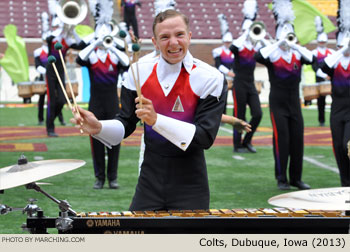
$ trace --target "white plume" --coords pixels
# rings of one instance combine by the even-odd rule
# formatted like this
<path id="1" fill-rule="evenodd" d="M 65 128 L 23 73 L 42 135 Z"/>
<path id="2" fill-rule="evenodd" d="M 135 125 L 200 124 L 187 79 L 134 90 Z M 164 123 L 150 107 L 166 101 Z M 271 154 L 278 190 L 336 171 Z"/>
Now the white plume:
<path id="1" fill-rule="evenodd" d="M 109 23 L 112 19 L 113 11 L 113 0 L 89 0 L 89 4 L 90 10 L 93 16 L 94 16 L 95 22 L 97 24 Z"/>
<path id="2" fill-rule="evenodd" d="M 256 0 L 246 0 L 244 3 L 244 5 L 242 11 L 243 14 L 245 19 L 247 19 L 254 20 L 256 16 L 258 9 L 257 3 Z"/>
<path id="3" fill-rule="evenodd" d="M 225 33 L 229 32 L 229 28 L 226 16 L 224 14 L 220 14 L 217 16 L 220 24 L 221 35 L 223 36 Z"/>
<path id="4" fill-rule="evenodd" d="M 176 0 L 155 0 L 154 4 L 155 14 L 156 15 L 160 14 L 159 13 L 169 9 L 175 9 L 176 2 L 174 1 Z"/>
<path id="5" fill-rule="evenodd" d="M 48 0 L 48 10 L 51 16 L 52 14 L 52 16 L 56 15 L 56 11 L 57 1 L 55 0 Z"/>
<path id="6" fill-rule="evenodd" d="M 284 24 L 286 22 L 293 23 L 295 18 L 295 16 L 292 8 L 292 4 L 290 0 L 274 0 L 273 3 L 273 10 L 276 20 L 277 24 L 280 25 Z"/>
<path id="7" fill-rule="evenodd" d="M 338 17 L 338 21 L 339 29 L 342 31 L 350 31 L 350 0 L 341 0 L 340 2 Z"/>
<path id="8" fill-rule="evenodd" d="M 42 35 L 46 34 L 49 30 L 49 17 L 47 13 L 48 12 L 42 12 L 41 16 L 42 26 Z"/>
<path id="9" fill-rule="evenodd" d="M 318 34 L 322 33 L 324 29 L 323 27 L 323 23 L 321 18 L 320 16 L 316 16 L 315 19 L 315 24 L 316 30 Z"/>

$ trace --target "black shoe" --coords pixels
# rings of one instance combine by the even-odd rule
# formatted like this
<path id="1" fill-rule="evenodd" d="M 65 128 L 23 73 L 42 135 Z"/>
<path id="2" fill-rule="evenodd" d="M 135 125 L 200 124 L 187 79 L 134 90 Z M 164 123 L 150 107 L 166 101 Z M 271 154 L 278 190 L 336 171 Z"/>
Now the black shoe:
<path id="1" fill-rule="evenodd" d="M 44 125 L 44 121 L 39 121 L 38 124 L 40 126 Z"/>
<path id="2" fill-rule="evenodd" d="M 48 137 L 58 137 L 58 135 L 54 132 L 49 132 L 47 133 Z"/>
<path id="3" fill-rule="evenodd" d="M 62 126 L 66 126 L 66 122 L 64 121 L 60 121 L 60 123 Z"/>
<path id="4" fill-rule="evenodd" d="M 96 181 L 93 187 L 95 189 L 102 189 L 104 185 L 104 181 L 102 180 L 96 180 Z"/>
<path id="5" fill-rule="evenodd" d="M 111 180 L 113 181 L 109 181 L 109 188 L 112 189 L 118 189 L 119 187 L 119 183 L 118 185 L 117 180 Z"/>
<path id="6" fill-rule="evenodd" d="M 248 153 L 249 151 L 247 148 L 243 147 L 236 147 L 238 148 L 234 148 L 234 152 L 237 153 Z"/>
<path id="7" fill-rule="evenodd" d="M 278 181 L 278 188 L 281 190 L 290 190 L 290 186 L 289 186 L 288 182 L 286 182 Z"/>
<path id="8" fill-rule="evenodd" d="M 325 123 L 324 122 L 320 122 L 319 126 L 322 127 L 326 126 L 325 125 Z"/>
<path id="9" fill-rule="evenodd" d="M 294 182 L 290 182 L 290 186 L 291 185 L 298 188 L 299 189 L 304 190 L 311 189 L 311 186 L 301 181 L 298 181 Z"/>
<path id="10" fill-rule="evenodd" d="M 257 152 L 255 148 L 254 148 L 252 144 L 248 143 L 249 144 L 243 144 L 243 145 L 248 151 L 252 153 L 256 153 Z"/>

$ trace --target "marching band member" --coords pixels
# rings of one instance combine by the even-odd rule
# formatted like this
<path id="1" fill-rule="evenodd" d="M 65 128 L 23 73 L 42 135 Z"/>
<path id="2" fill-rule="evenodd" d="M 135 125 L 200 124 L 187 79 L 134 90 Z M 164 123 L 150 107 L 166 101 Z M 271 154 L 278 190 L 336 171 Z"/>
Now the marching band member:
<path id="1" fill-rule="evenodd" d="M 77 49 L 81 48 L 78 45 L 80 41 L 79 37 L 74 30 L 68 30 L 66 26 L 58 17 L 56 13 L 56 8 L 59 8 L 58 3 L 54 0 L 48 0 L 49 10 L 52 18 L 51 23 L 52 32 L 48 35 L 46 39 L 48 48 L 48 56 L 53 55 L 57 59 L 56 64 L 57 70 L 62 81 L 63 85 L 65 85 L 65 76 L 63 67 L 59 53 L 54 47 L 57 42 L 63 45 L 61 50 L 64 58 L 66 53 L 69 48 Z M 47 135 L 50 137 L 55 137 L 59 136 L 55 133 L 55 128 L 54 121 L 56 117 L 60 114 L 65 103 L 65 98 L 52 64 L 47 64 L 46 70 L 47 86 L 47 110 L 46 125 Z"/>
<path id="2" fill-rule="evenodd" d="M 131 65 L 130 69 L 139 63 L 139 79 L 134 80 L 131 69 L 122 89 L 122 106 L 120 114 L 114 120 L 98 121 L 92 113 L 79 108 L 82 117 L 76 115 L 72 122 L 82 129 L 108 145 L 117 145 L 124 138 L 129 136 L 134 131 L 139 120 L 143 120 L 145 127 L 145 154 L 135 194 L 129 210 L 193 209 L 209 209 L 209 186 L 204 151 L 212 145 L 218 130 L 225 102 L 222 98 L 228 90 L 223 76 L 218 70 L 199 60 L 192 57 L 188 50 L 190 43 L 191 35 L 188 18 L 176 10 L 167 10 L 156 15 L 153 25 L 154 36 L 152 41 L 156 49 L 160 51 L 160 57 L 152 58 Z M 141 97 L 137 97 L 138 81 L 141 87 Z"/>
<path id="3" fill-rule="evenodd" d="M 273 4 L 277 25 L 276 36 L 277 42 L 260 49 L 255 56 L 257 61 L 267 67 L 271 86 L 269 98 L 270 115 L 273 128 L 273 151 L 275 162 L 275 176 L 278 182 L 279 189 L 284 190 L 290 189 L 290 185 L 295 186 L 300 189 L 309 189 L 310 187 L 301 180 L 302 175 L 304 138 L 304 127 L 299 96 L 299 86 L 301 78 L 301 70 L 303 64 L 312 64 L 314 59 L 312 52 L 296 43 L 296 41 L 289 41 L 287 36 L 292 36 L 296 40 L 292 23 L 295 18 L 290 0 L 274 0 Z M 289 184 L 287 174 L 288 160 L 289 162 Z"/>
<path id="4" fill-rule="evenodd" d="M 234 56 L 232 52 L 231 52 L 229 48 L 232 43 L 233 39 L 231 32 L 229 32 L 229 28 L 227 23 L 226 16 L 223 14 L 219 14 L 218 17 L 220 24 L 223 45 L 219 47 L 212 50 L 212 54 L 215 62 L 215 67 L 221 72 L 225 75 L 226 79 L 228 82 L 228 89 L 232 89 L 232 85 L 233 79 L 235 75 L 233 70 L 234 66 Z M 225 105 L 224 114 L 226 114 L 226 107 Z"/>
<path id="5" fill-rule="evenodd" d="M 333 150 L 339 170 L 341 185 L 344 186 L 350 186 L 350 165 L 349 158 L 347 155 L 347 144 L 350 139 L 350 50 L 349 46 L 350 40 L 350 24 L 349 22 L 350 0 L 339 0 L 337 43 L 339 50 L 326 57 L 321 68 L 322 71 L 331 77 L 332 91 L 332 99 L 330 120 L 330 124 L 332 135 Z"/>
<path id="6" fill-rule="evenodd" d="M 255 19 L 257 12 L 257 4 L 255 0 L 245 0 L 243 11 L 245 18 L 242 25 L 243 34 L 240 37 L 233 41 L 233 43 L 230 47 L 231 52 L 234 54 L 234 62 L 235 76 L 233 86 L 234 110 L 234 116 L 246 122 L 246 109 L 247 103 L 250 108 L 251 119 L 249 123 L 251 126 L 251 132 L 246 133 L 242 142 L 242 134 L 235 130 L 234 129 L 233 138 L 234 152 L 243 153 L 250 152 L 255 154 L 256 150 L 251 143 L 254 134 L 262 118 L 262 112 L 259 97 L 254 82 L 254 72 L 256 64 L 254 57 L 254 55 L 262 45 L 250 40 L 249 36 L 249 28 Z"/>
<path id="7" fill-rule="evenodd" d="M 327 35 L 323 30 L 323 23 L 320 17 L 321 16 L 316 16 L 315 19 L 316 30 L 318 34 L 317 37 L 317 48 L 312 51 L 313 54 L 316 58 L 317 59 L 313 65 L 313 70 L 315 71 L 316 75 L 316 81 L 317 83 L 321 83 L 325 81 L 330 79 L 331 78 L 320 69 L 320 66 L 324 59 L 326 57 L 334 52 L 334 50 L 327 47 L 328 36 Z M 326 96 L 321 94 L 317 100 L 318 114 L 319 125 L 321 126 L 325 126 L 325 114 Z"/>
<path id="8" fill-rule="evenodd" d="M 129 60 L 126 54 L 118 50 L 111 37 L 108 38 L 113 30 L 110 24 L 113 12 L 113 0 L 100 0 L 98 1 L 90 1 L 90 8 L 94 16 L 96 24 L 95 29 L 95 39 L 88 45 L 84 49 L 79 52 L 77 59 L 77 64 L 88 67 L 91 85 L 90 92 L 89 110 L 100 120 L 104 120 L 113 119 L 119 111 L 119 99 L 117 93 L 118 76 L 126 70 L 129 65 Z M 93 189 L 102 189 L 104 185 L 106 177 L 105 170 L 106 170 L 105 157 L 105 146 L 99 141 L 90 136 L 90 140 L 93 163 L 96 180 Z M 109 182 L 109 188 L 114 189 L 120 188 L 117 182 L 117 175 L 120 144 L 107 148 L 108 161 L 107 162 L 107 178 Z M 105 44 L 104 39 L 111 39 L 110 44 Z"/>
<path id="9" fill-rule="evenodd" d="M 48 48 L 46 42 L 46 36 L 48 35 L 49 29 L 48 24 L 48 20 L 49 18 L 47 13 L 43 11 L 42 16 L 42 24 L 43 22 L 42 29 L 43 27 L 42 35 L 43 45 L 39 48 L 35 49 L 33 53 L 36 71 L 37 71 L 39 75 L 37 79 L 37 80 L 42 81 L 46 80 L 45 76 L 46 74 L 46 68 L 48 60 Z M 44 123 L 44 106 L 46 93 L 42 93 L 44 94 L 39 95 L 38 106 L 38 125 L 43 125 Z M 63 118 L 62 112 L 60 112 L 58 116 L 61 125 L 65 125 L 66 124 Z"/>

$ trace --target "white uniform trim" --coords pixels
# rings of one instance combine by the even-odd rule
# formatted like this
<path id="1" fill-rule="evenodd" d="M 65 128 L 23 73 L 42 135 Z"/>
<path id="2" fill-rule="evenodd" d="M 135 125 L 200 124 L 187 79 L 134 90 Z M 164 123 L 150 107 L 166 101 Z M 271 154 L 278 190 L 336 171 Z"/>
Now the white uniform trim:
<path id="1" fill-rule="evenodd" d="M 169 85 L 164 94 L 167 95 L 174 85 L 180 73 L 182 64 L 190 75 L 189 81 L 192 89 L 195 94 L 202 99 L 206 98 L 210 95 L 219 98 L 221 95 L 223 88 L 224 75 L 215 68 L 202 61 L 193 58 L 189 51 L 183 60 L 183 61 L 178 64 L 169 65 L 162 57 L 162 56 L 154 58 L 148 57 L 139 62 L 138 61 L 139 66 L 140 86 L 142 87 L 152 72 L 154 65 L 158 63 L 156 71 L 157 71 L 157 76 L 164 92 L 165 85 Z M 196 129 L 196 125 L 162 115 L 157 114 L 157 120 L 153 128 L 157 132 L 181 149 L 186 150 L 190 144 L 194 136 Z M 136 89 L 132 73 L 131 67 L 130 67 L 127 78 L 123 84 L 125 88 L 135 91 Z M 135 78 L 137 76 L 135 62 L 132 66 L 134 70 Z M 194 64 L 196 67 L 192 69 Z M 166 73 L 163 75 L 158 73 Z"/>
<path id="2" fill-rule="evenodd" d="M 91 136 L 93 137 L 101 142 L 109 148 L 112 148 L 112 146 L 120 144 L 123 139 L 125 134 L 125 130 L 124 126 L 120 121 L 116 120 L 102 120 L 98 121 L 102 124 L 102 130 L 97 134 Z"/>
<path id="3" fill-rule="evenodd" d="M 179 148 L 185 151 L 190 144 L 194 136 L 196 129 L 196 125 L 185 122 L 169 117 L 157 113 L 157 120 L 155 124 L 152 128 L 154 130 Z"/>

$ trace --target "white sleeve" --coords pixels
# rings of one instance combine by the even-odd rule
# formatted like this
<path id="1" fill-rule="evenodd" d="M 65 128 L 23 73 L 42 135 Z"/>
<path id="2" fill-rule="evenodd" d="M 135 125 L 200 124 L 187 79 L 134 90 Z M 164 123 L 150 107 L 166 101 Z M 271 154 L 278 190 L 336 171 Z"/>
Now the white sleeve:
<path id="1" fill-rule="evenodd" d="M 101 125 L 102 123 L 102 128 L 99 134 L 93 135 L 91 136 L 93 137 L 101 142 L 109 148 L 113 147 L 112 146 L 120 144 L 120 143 L 123 139 L 125 134 L 125 130 L 124 126 L 120 121 L 116 120 L 112 119 L 114 120 L 100 120 Z"/>
<path id="2" fill-rule="evenodd" d="M 196 129 L 195 125 L 185 122 L 169 117 L 157 113 L 157 122 L 153 125 L 152 129 L 164 137 L 179 148 L 184 151 L 188 148 L 194 136 Z"/>
<path id="3" fill-rule="evenodd" d="M 303 47 L 297 44 L 294 44 L 292 47 L 300 53 L 304 58 L 310 62 L 312 62 L 313 58 L 313 53 L 305 47 Z"/>
<path id="4" fill-rule="evenodd" d="M 327 65 L 329 68 L 333 68 L 334 66 L 340 59 L 343 55 L 344 51 L 348 49 L 348 46 L 343 46 L 342 48 L 335 52 L 330 55 L 327 56 L 324 60 L 324 61 Z"/>
<path id="5" fill-rule="evenodd" d="M 226 75 L 227 74 L 231 71 L 226 67 L 224 65 L 220 65 L 218 69 L 219 69 L 219 71 Z"/>
<path id="6" fill-rule="evenodd" d="M 325 73 L 319 68 L 316 72 L 316 76 L 322 78 L 324 78 L 325 79 L 328 75 Z"/>
<path id="7" fill-rule="evenodd" d="M 46 68 L 45 68 L 42 66 L 38 66 L 36 69 L 39 73 L 45 75 L 46 73 Z"/>

